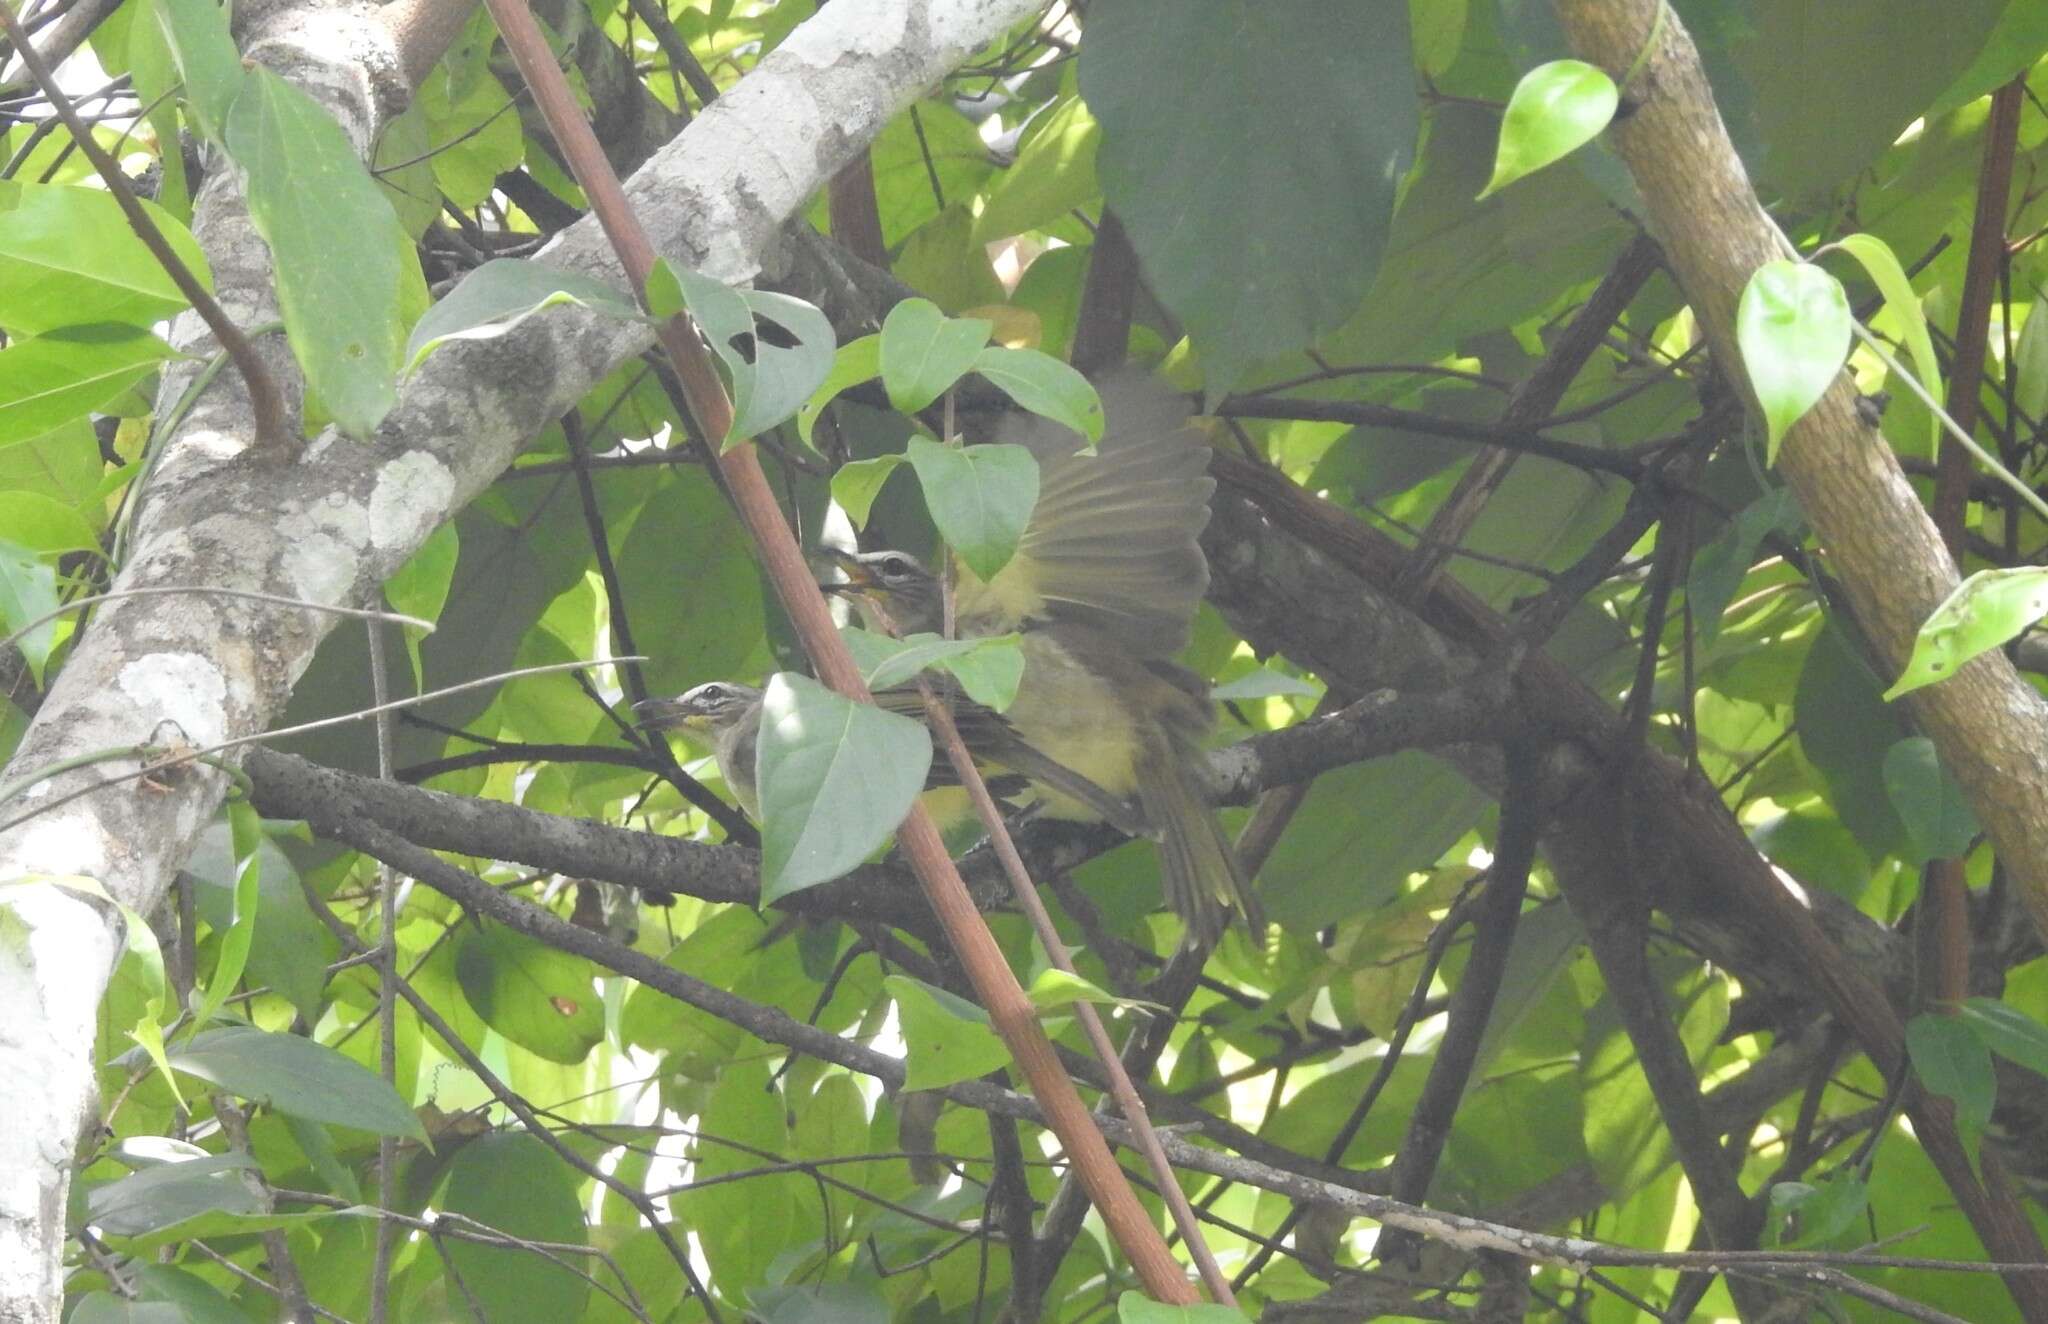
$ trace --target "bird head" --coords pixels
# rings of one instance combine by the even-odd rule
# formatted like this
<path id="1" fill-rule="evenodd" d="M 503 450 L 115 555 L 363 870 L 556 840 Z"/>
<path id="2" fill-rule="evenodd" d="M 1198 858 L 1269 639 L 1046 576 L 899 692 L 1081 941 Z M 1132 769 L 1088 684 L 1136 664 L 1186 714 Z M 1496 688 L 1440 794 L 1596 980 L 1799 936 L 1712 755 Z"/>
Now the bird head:
<path id="1" fill-rule="evenodd" d="M 761 691 L 753 687 L 729 682 L 715 681 L 699 685 L 677 697 L 647 700 L 634 705 L 642 726 L 654 730 L 680 729 L 693 734 L 713 736 L 743 718 L 747 711 L 761 700 Z"/>
<path id="2" fill-rule="evenodd" d="M 943 612 L 938 577 L 913 556 L 895 549 L 856 554 L 827 548 L 825 555 L 845 578 L 819 585 L 824 591 L 849 598 L 869 617 L 877 607 L 902 635 L 939 630 Z"/>

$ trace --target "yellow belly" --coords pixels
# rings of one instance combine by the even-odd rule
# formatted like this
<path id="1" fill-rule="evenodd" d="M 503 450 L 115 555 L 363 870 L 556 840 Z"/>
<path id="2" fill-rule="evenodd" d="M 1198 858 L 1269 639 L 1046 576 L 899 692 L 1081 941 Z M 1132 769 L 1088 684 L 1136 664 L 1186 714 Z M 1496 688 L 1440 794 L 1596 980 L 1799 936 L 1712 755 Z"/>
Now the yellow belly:
<path id="1" fill-rule="evenodd" d="M 1027 632 L 1022 639 L 1025 664 L 1016 699 L 1005 715 L 1019 736 L 1051 758 L 1117 796 L 1130 796 L 1137 788 L 1136 762 L 1141 745 L 1140 736 L 1125 707 L 1100 677 L 1077 664 L 1060 644 L 1043 632 Z M 1047 796 L 1046 813 L 1059 818 L 1093 819 L 1099 816 L 1072 798 L 1056 794 Z"/>

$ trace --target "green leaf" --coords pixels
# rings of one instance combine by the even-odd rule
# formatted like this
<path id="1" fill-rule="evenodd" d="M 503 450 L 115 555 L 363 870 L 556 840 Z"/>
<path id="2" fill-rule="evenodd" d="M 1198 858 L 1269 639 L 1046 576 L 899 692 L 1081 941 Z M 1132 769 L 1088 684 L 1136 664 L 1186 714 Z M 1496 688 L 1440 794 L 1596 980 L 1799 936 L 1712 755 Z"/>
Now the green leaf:
<path id="1" fill-rule="evenodd" d="M 1769 1203 L 1774 1229 L 1792 1220 L 1794 1235 L 1774 1238 L 1777 1245 L 1789 1248 L 1825 1246 L 1860 1223 L 1870 1205 L 1867 1183 L 1852 1173 L 1841 1171 L 1817 1186 L 1802 1182 L 1780 1182 L 1770 1188 Z"/>
<path id="2" fill-rule="evenodd" d="M 843 875 L 886 841 L 906 816 L 923 784 L 933 755 L 929 735 L 921 723 L 843 698 L 802 675 L 778 672 L 767 685 L 757 758 L 758 794 L 762 812 L 762 903 Z"/>
<path id="3" fill-rule="evenodd" d="M 992 330 L 992 323 L 983 319 L 949 318 L 930 300 L 915 298 L 899 301 L 887 314 L 880 335 L 880 374 L 893 407 L 904 413 L 915 413 L 933 403 L 973 367 Z"/>
<path id="4" fill-rule="evenodd" d="M 84 1295 L 66 1317 L 69 1324 L 187 1324 L 193 1317 L 179 1305 L 164 1301 L 133 1300 L 104 1291 L 94 1291 Z"/>
<path id="5" fill-rule="evenodd" d="M 984 243 L 1055 223 L 1099 197 L 1101 191 L 1094 168 L 1101 129 L 1080 97 L 1067 94 L 1033 116 L 1021 136 L 1016 158 L 1000 175 L 973 223 L 972 238 Z"/>
<path id="6" fill-rule="evenodd" d="M 1027 998 L 1041 1015 L 1064 1011 L 1078 1003 L 1119 1007 L 1167 1010 L 1158 1004 L 1139 999 L 1121 998 L 1078 974 L 1048 966 L 1039 972 L 1026 991 Z"/>
<path id="7" fill-rule="evenodd" d="M 840 631 L 872 691 L 906 683 L 921 671 L 937 666 L 954 675 L 969 698 L 998 712 L 1005 711 L 1013 700 L 1024 668 L 1017 634 L 948 640 L 931 633 L 916 633 L 900 640 L 853 626 Z"/>
<path id="8" fill-rule="evenodd" d="M 1775 463 L 1778 446 L 1789 429 L 1822 397 L 1845 363 L 1851 338 L 1851 313 L 1841 284 L 1830 274 L 1814 265 L 1780 260 L 1762 264 L 1746 284 L 1737 309 L 1737 337 L 1744 364 L 1767 424 L 1767 463 Z"/>
<path id="9" fill-rule="evenodd" d="M 888 1301 L 868 1282 L 828 1281 L 810 1285 L 764 1286 L 751 1289 L 747 1295 L 752 1308 L 747 1316 L 764 1324 L 889 1324 L 892 1317 Z"/>
<path id="10" fill-rule="evenodd" d="M 2048 1076 L 2048 1026 L 2008 1003 L 1986 997 L 1972 997 L 1957 1007 L 1958 1015 L 1984 1045 L 1994 1053 L 2038 1074 Z"/>
<path id="11" fill-rule="evenodd" d="M 1800 527 L 1801 513 L 1791 489 L 1781 488 L 1768 491 L 1736 515 L 1714 540 L 1701 549 L 1693 559 L 1687 582 L 1687 596 L 1703 646 L 1712 644 L 1719 634 L 1724 615 L 1754 563 L 1759 545 L 1772 533 L 1789 536 Z"/>
<path id="12" fill-rule="evenodd" d="M 1932 740 L 1923 736 L 1912 736 L 1895 743 L 1884 756 L 1883 775 L 1887 794 L 1911 841 L 1912 851 L 1907 862 L 1917 867 L 1933 859 L 1961 857 L 1967 853 L 1980 828 L 1960 787 L 1941 765 Z"/>
<path id="13" fill-rule="evenodd" d="M 1939 364 L 1929 330 L 1927 316 L 1919 298 L 1914 293 L 1908 276 L 1889 245 L 1872 234 L 1857 233 L 1844 237 L 1835 244 L 1857 259 L 1879 290 L 1886 305 L 1904 327 L 1904 338 L 1920 382 L 1934 400 L 1944 400 Z M 1929 459 L 1935 457 L 1942 430 L 1939 419 L 1930 412 Z"/>
<path id="14" fill-rule="evenodd" d="M 257 1213 L 259 1196 L 241 1179 L 240 1172 L 257 1166 L 247 1153 L 234 1152 L 161 1163 L 89 1189 L 85 1203 L 90 1223 L 108 1235 L 133 1236 L 178 1223 L 194 1216 L 218 1211 L 237 1214 Z"/>
<path id="15" fill-rule="evenodd" d="M 219 144 L 225 139 L 232 110 L 247 77 L 230 33 L 227 9 L 213 0 L 155 0 L 156 18 L 181 82 L 195 124 L 206 137 Z"/>
<path id="16" fill-rule="evenodd" d="M 463 993 L 480 1017 L 509 1040 L 549 1061 L 570 1065 L 581 1064 L 605 1035 L 602 1003 L 592 983 L 588 959 L 553 948 L 499 924 L 465 928 L 458 940 L 455 969 Z"/>
<path id="17" fill-rule="evenodd" d="M 1996 1078 L 1990 1054 L 1970 1024 L 1956 1016 L 1925 1012 L 1913 1018 L 1906 1027 L 1906 1042 L 1910 1060 L 1923 1085 L 1930 1091 L 1953 1100 L 1960 1120 L 1973 1129 L 1981 1129 L 1990 1119 L 1996 1095 Z"/>
<path id="18" fill-rule="evenodd" d="M 262 834 L 261 819 L 245 800 L 230 800 L 225 807 L 229 824 L 235 875 L 232 920 L 221 936 L 219 955 L 201 1001 L 191 1020 L 196 1032 L 205 1030 L 238 984 L 246 966 L 258 914 Z"/>
<path id="19" fill-rule="evenodd" d="M 1213 398 L 1231 389 L 1252 362 L 1297 351 L 1334 329 L 1357 309 L 1380 265 L 1399 188 L 1408 170 L 1419 120 L 1406 5 L 1360 5 L 1347 0 L 1296 0 L 1277 6 L 1242 0 L 1177 0 L 1170 4 L 1108 4 L 1091 13 L 1079 60 L 1079 87 L 1103 134 L 1095 162 L 1106 202 L 1119 216 L 1144 267 L 1149 286 L 1184 324 L 1201 356 L 1206 388 Z M 1306 186 L 1306 181 L 1347 180 L 1342 189 Z"/>
<path id="20" fill-rule="evenodd" d="M 470 1141 L 453 1157 L 440 1207 L 517 1239 L 575 1245 L 587 1244 L 590 1235 L 576 1190 L 582 1179 L 552 1149 L 528 1134 L 497 1134 Z M 474 1295 L 480 1319 L 569 1321 L 581 1319 L 591 1284 L 578 1270 L 580 1257 L 535 1254 L 523 1248 L 451 1238 L 442 1246 L 452 1272 L 460 1274 L 464 1292 Z"/>
<path id="21" fill-rule="evenodd" d="M 0 538 L 0 634 L 11 637 L 22 631 L 29 622 L 42 617 L 58 608 L 54 569 L 30 550 Z M 54 646 L 55 621 L 46 621 L 11 642 L 22 651 L 39 688 L 43 682 L 44 667 Z"/>
<path id="22" fill-rule="evenodd" d="M 479 206 L 491 195 L 498 176 L 521 165 L 526 143 L 515 100 L 485 67 L 460 90 L 460 97 L 453 104 L 440 92 L 448 85 L 445 79 L 426 79 L 417 100 L 425 115 L 426 135 L 433 148 L 429 155 L 433 178 L 449 201 L 463 211 Z"/>
<path id="23" fill-rule="evenodd" d="M 1014 554 L 1038 499 L 1039 479 L 1037 464 L 1027 447 L 1011 444 L 987 444 L 959 447 L 945 446 L 921 437 L 910 438 L 907 454 L 919 478 L 932 519 L 950 548 L 982 581 L 992 580 Z"/>
<path id="24" fill-rule="evenodd" d="M 1578 60 L 1564 59 L 1537 66 L 1522 77 L 1511 94 L 1503 119 L 1492 177 L 1477 198 L 1484 198 L 1511 183 L 1557 161 L 1599 135 L 1612 120 L 1619 103 L 1619 90 L 1605 70 Z"/>
<path id="25" fill-rule="evenodd" d="M 848 461 L 834 471 L 831 481 L 832 499 L 845 513 L 856 530 L 865 527 L 875 500 L 889 477 L 907 458 L 900 454 L 884 454 L 869 459 Z"/>
<path id="26" fill-rule="evenodd" d="M 144 329 L 183 310 L 188 304 L 168 274 L 130 227 L 115 198 L 103 189 L 0 181 L 0 288 L 8 291 L 0 306 L 0 325 L 21 339 L 65 326 L 110 322 Z M 173 250 L 204 287 L 212 288 L 211 272 L 202 249 L 185 226 L 164 209 L 144 199 L 142 205 Z"/>
<path id="27" fill-rule="evenodd" d="M 152 333 L 131 326 L 105 323 L 83 326 L 68 326 L 37 337 L 17 341 L 0 350 L 0 447 L 39 437 L 69 420 L 103 408 L 177 352 Z"/>
<path id="28" fill-rule="evenodd" d="M 1886 753 L 1907 734 L 1898 716 L 1883 703 L 1876 680 L 1855 644 L 1836 626 L 1825 626 L 1809 647 L 1794 689 L 1792 709 L 1801 753 L 1820 777 L 1828 804 L 1873 861 L 1903 849 L 1907 838 L 1884 786 L 1882 771 Z"/>
<path id="29" fill-rule="evenodd" d="M 290 342 L 310 387 L 346 434 L 367 437 L 395 403 L 402 336 L 399 307 L 402 271 L 400 253 L 410 244 L 392 209 L 338 123 L 308 95 L 260 66 L 250 71 L 226 118 L 227 149 L 244 174 L 250 220 L 270 248 L 280 304 Z"/>
<path id="30" fill-rule="evenodd" d="M 895 1000 L 906 1050 L 906 1090 L 932 1089 L 981 1076 L 1009 1062 L 1009 1052 L 982 1009 L 943 990 L 902 975 L 884 976 L 883 988 Z"/>
<path id="31" fill-rule="evenodd" d="M 395 612 L 436 621 L 445 605 L 459 558 L 459 535 L 454 520 L 439 525 L 397 572 L 384 582 L 384 598 Z M 420 649 L 425 632 L 414 626 L 402 627 L 417 689 L 426 689 Z"/>
<path id="32" fill-rule="evenodd" d="M 1025 408 L 1063 425 L 1086 437 L 1089 454 L 1102 435 L 1105 419 L 1099 396 L 1091 382 L 1071 366 L 1038 350 L 990 346 L 978 354 L 973 369 Z"/>
<path id="33" fill-rule="evenodd" d="M 96 531 L 77 511 L 36 491 L 0 491 L 0 528 L 35 552 L 46 555 L 77 551 L 100 552 Z"/>
<path id="34" fill-rule="evenodd" d="M 1250 1324 L 1249 1317 L 1239 1310 L 1215 1304 L 1200 1304 L 1191 1306 L 1171 1305 L 1157 1302 L 1134 1290 L 1127 1290 L 1118 1299 L 1118 1324 Z"/>
<path id="35" fill-rule="evenodd" d="M 1262 699 L 1281 696 L 1315 698 L 1323 691 L 1308 681 L 1265 667 L 1259 667 L 1226 683 L 1212 687 L 1210 697 L 1217 701 Z"/>
<path id="36" fill-rule="evenodd" d="M 2048 614 L 2048 569 L 2024 566 L 1980 571 L 1966 578 L 1930 615 L 1919 631 L 1904 671 L 1883 697 L 1888 701 L 1949 676 L 1969 660 L 2018 636 L 2025 629 Z"/>
<path id="37" fill-rule="evenodd" d="M 878 376 L 880 371 L 880 336 L 871 334 L 860 337 L 840 347 L 835 353 L 832 368 L 818 388 L 800 408 L 796 416 L 799 435 L 806 445 L 812 444 L 816 423 L 825 406 L 851 386 Z"/>
<path id="38" fill-rule="evenodd" d="M 169 1055 L 173 1068 L 210 1082 L 242 1098 L 312 1120 L 425 1141 L 426 1135 L 417 1118 L 387 1083 L 330 1047 L 292 1034 L 266 1032 L 244 1025 L 203 1031 Z"/>
<path id="39" fill-rule="evenodd" d="M 404 371 L 410 373 L 435 349 L 452 340 L 495 338 L 510 331 L 526 318 L 556 304 L 573 304 L 626 319 L 642 319 L 644 315 L 625 290 L 595 279 L 524 259 L 498 258 L 488 262 L 467 274 L 450 292 L 435 303 L 415 325 L 405 347 Z"/>
<path id="40" fill-rule="evenodd" d="M 686 306 L 728 374 L 733 398 L 734 422 L 721 444 L 726 447 L 756 436 L 795 415 L 833 371 L 836 340 L 830 324 L 816 307 L 785 295 L 730 287 L 712 278 L 659 261 L 649 279 L 649 307 L 659 317 L 673 312 L 677 298 Z M 756 326 L 757 319 L 777 329 L 767 334 Z"/>

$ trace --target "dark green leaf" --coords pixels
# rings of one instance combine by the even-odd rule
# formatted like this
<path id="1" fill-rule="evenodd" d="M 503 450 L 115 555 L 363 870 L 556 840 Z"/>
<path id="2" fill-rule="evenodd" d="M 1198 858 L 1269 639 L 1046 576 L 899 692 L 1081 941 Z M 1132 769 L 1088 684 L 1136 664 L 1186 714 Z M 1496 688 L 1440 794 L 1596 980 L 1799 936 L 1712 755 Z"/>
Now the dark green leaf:
<path id="1" fill-rule="evenodd" d="M 1974 997 L 1965 1001 L 1958 1009 L 1960 1016 L 1985 1046 L 1998 1055 L 2039 1074 L 2048 1076 L 2048 1027 L 2010 1004 L 1986 997 Z"/>
<path id="2" fill-rule="evenodd" d="M 1688 598 L 1703 646 L 1712 644 L 1719 634 L 1723 616 L 1749 572 L 1763 539 L 1773 533 L 1790 536 L 1800 525 L 1800 510 L 1789 488 L 1772 489 L 1738 513 L 1712 542 L 1701 548 L 1692 561 L 1687 583 Z"/>
<path id="3" fill-rule="evenodd" d="M 779 672 L 767 685 L 757 760 L 757 780 L 763 821 L 762 896 L 764 903 L 845 874 L 887 840 L 909 811 L 923 785 L 932 755 L 930 737 L 921 723 L 840 697 L 804 676 Z"/>
<path id="4" fill-rule="evenodd" d="M 795 415 L 829 377 L 834 367 L 836 341 L 829 322 L 815 307 L 794 298 L 765 291 L 733 288 L 688 269 L 659 263 L 649 285 L 650 306 L 658 314 L 678 294 L 728 373 L 735 417 L 722 445 L 754 437 Z M 773 331 L 761 331 L 756 321 L 772 325 Z M 659 294 L 673 284 L 675 295 Z"/>
<path id="5" fill-rule="evenodd" d="M 233 106 L 247 77 L 230 33 L 228 9 L 212 0 L 155 0 L 155 15 L 181 81 L 186 101 L 199 131 L 217 143 L 224 141 Z"/>
<path id="6" fill-rule="evenodd" d="M 974 365 L 992 330 L 992 323 L 982 319 L 949 318 L 930 300 L 915 298 L 899 301 L 886 316 L 880 335 L 879 371 L 893 407 L 905 413 L 916 413 L 934 402 Z"/>
<path id="7" fill-rule="evenodd" d="M 576 1189 L 580 1178 L 556 1153 L 528 1134 L 499 1134 L 468 1142 L 453 1158 L 440 1207 L 508 1235 L 529 1240 L 579 1245 L 586 1243 L 589 1235 Z M 488 1320 L 579 1320 L 590 1291 L 589 1280 L 576 1271 L 574 1256 L 565 1263 L 515 1247 L 490 1245 L 451 1237 L 442 1250 Z"/>
<path id="8" fill-rule="evenodd" d="M 465 996 L 479 1015 L 509 1040 L 550 1061 L 571 1065 L 581 1063 L 604 1036 L 604 1016 L 588 959 L 552 948 L 502 925 L 465 927 L 457 943 L 456 972 Z"/>
<path id="9" fill-rule="evenodd" d="M 236 1026 L 204 1031 L 169 1054 L 173 1068 L 211 1082 L 240 1097 L 309 1119 L 397 1136 L 425 1139 L 419 1121 L 389 1085 L 331 1048 L 300 1036 Z"/>
<path id="10" fill-rule="evenodd" d="M 1882 775 L 1886 752 L 1907 733 L 1878 695 L 1878 683 L 1851 642 L 1833 625 L 1825 627 L 1810 647 L 1792 698 L 1800 749 L 1824 782 L 1828 804 L 1874 860 L 1902 847 L 1906 831 L 1891 806 Z"/>
<path id="11" fill-rule="evenodd" d="M 486 339 L 503 335 L 528 317 L 550 306 L 567 302 L 630 320 L 644 315 L 624 290 L 592 278 L 522 259 L 501 258 L 490 261 L 468 273 L 449 293 L 438 300 L 413 328 L 405 350 L 405 371 L 410 372 L 438 346 L 457 339 Z"/>
<path id="12" fill-rule="evenodd" d="M 1916 1073 L 1927 1090 L 1951 1099 L 1956 1105 L 1959 1120 L 1971 1128 L 1980 1128 L 1989 1121 L 1995 1101 L 1997 1082 L 1990 1053 L 1971 1025 L 1959 1017 L 1937 1013 L 1924 1013 L 1913 1018 L 1906 1027 L 1906 1045 Z"/>
<path id="13" fill-rule="evenodd" d="M 883 985 L 896 1002 L 906 1049 L 906 1088 L 915 1090 L 936 1088 L 983 1075 L 1009 1062 L 1008 1050 L 992 1029 L 983 1010 L 939 989 L 933 988 L 907 976 L 893 975 L 885 977 Z"/>
<path id="14" fill-rule="evenodd" d="M 1906 668 L 1883 697 L 1888 701 L 1949 676 L 1971 659 L 2010 640 L 2048 614 L 2048 570 L 2026 566 L 1978 571 L 1963 581 L 1930 615 L 1917 634 Z"/>
<path id="15" fill-rule="evenodd" d="M 931 516 L 951 550 L 983 581 L 990 580 L 1012 559 L 1038 499 L 1040 472 L 1029 449 L 1013 444 L 946 446 L 918 436 L 909 441 L 908 457 L 919 478 Z"/>
<path id="16" fill-rule="evenodd" d="M 1478 196 L 1482 198 L 1558 160 L 1593 139 L 1611 123 L 1619 101 L 1618 90 L 1607 72 L 1578 60 L 1558 60 L 1533 68 L 1517 83 L 1505 112 L 1492 177 Z"/>
<path id="17" fill-rule="evenodd" d="M 1851 1173 L 1843 1172 L 1816 1186 L 1801 1182 L 1777 1183 L 1770 1190 L 1769 1200 L 1774 1229 L 1789 1234 L 1776 1237 L 1776 1244 L 1786 1247 L 1822 1247 L 1863 1222 L 1869 1208 L 1868 1184 Z"/>
<path id="18" fill-rule="evenodd" d="M 178 1305 L 165 1301 L 131 1300 L 110 1292 L 97 1291 L 86 1294 L 66 1317 L 70 1324 L 190 1324 L 193 1317 Z"/>
<path id="19" fill-rule="evenodd" d="M 1821 398 L 1842 368 L 1851 340 L 1851 316 L 1845 292 L 1834 276 L 1814 265 L 1780 260 L 1761 265 L 1746 284 L 1738 306 L 1736 330 L 1745 368 L 1767 424 L 1767 463 L 1774 463 L 1778 446 L 1789 429 Z"/>
<path id="20" fill-rule="evenodd" d="M 755 1288 L 748 1295 L 753 1308 L 749 1314 L 765 1324 L 888 1324 L 892 1317 L 888 1301 L 871 1285 L 849 1282 L 826 1282 L 821 1284 Z"/>
<path id="21" fill-rule="evenodd" d="M 1941 765 L 1932 739 L 1916 735 L 1897 742 L 1886 753 L 1883 766 L 1884 782 L 1891 804 L 1904 825 L 1913 850 L 1907 862 L 1917 867 L 1932 859 L 1960 857 L 1967 853 L 1979 828 L 1963 791 Z"/>
<path id="22" fill-rule="evenodd" d="M 196 1157 L 145 1168 L 120 1179 L 90 1188 L 87 1197 L 88 1220 L 106 1233 L 118 1236 L 131 1236 L 170 1226 L 196 1215 L 216 1211 L 243 1214 L 257 1212 L 258 1197 L 241 1179 L 240 1172 L 257 1166 L 247 1154 L 238 1152 L 215 1156 Z"/>
<path id="23" fill-rule="evenodd" d="M 1121 218 L 1156 293 L 1185 324 L 1203 358 L 1206 389 L 1215 397 L 1230 389 L 1252 361 L 1299 350 L 1336 326 L 1356 308 L 1379 266 L 1398 190 L 1408 167 L 1418 124 L 1406 5 L 1363 6 L 1339 0 L 1298 0 L 1280 7 L 1246 0 L 1181 0 L 1167 5 L 1126 2 L 1091 11 L 1080 60 L 1080 88 L 1103 133 L 1096 163 L 1107 203 Z M 1343 189 L 1306 187 L 1305 180 L 1347 180 Z"/>
<path id="24" fill-rule="evenodd" d="M 1089 451 L 1102 436 L 1105 420 L 1100 400 L 1093 384 L 1071 366 L 1039 350 L 991 346 L 979 352 L 973 368 L 1026 409 L 1064 425 L 1086 437 Z"/>
<path id="25" fill-rule="evenodd" d="M 334 119 L 306 94 L 260 66 L 250 71 L 227 116 L 227 149 L 243 172 L 251 222 L 270 248 L 286 330 L 309 385 L 345 433 L 367 437 L 394 404 L 403 330 L 400 319 L 401 255 L 411 246 L 391 207 Z"/>
<path id="26" fill-rule="evenodd" d="M 131 229 L 112 195 L 101 189 L 0 181 L 0 288 L 8 292 L 0 307 L 0 325 L 20 338 L 67 326 L 111 322 L 145 329 L 188 306 L 169 275 Z M 142 206 L 188 269 L 209 289 L 213 282 L 204 254 L 188 229 L 168 212 L 145 200 Z"/>

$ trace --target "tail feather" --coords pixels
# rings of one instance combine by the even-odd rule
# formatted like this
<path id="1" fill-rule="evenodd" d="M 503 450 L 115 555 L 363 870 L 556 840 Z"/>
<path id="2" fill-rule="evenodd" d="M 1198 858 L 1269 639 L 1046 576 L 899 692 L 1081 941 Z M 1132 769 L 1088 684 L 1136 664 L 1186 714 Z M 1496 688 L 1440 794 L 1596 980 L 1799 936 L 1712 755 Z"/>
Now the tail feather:
<path id="1" fill-rule="evenodd" d="M 1189 942 L 1213 946 L 1233 910 L 1241 914 L 1254 935 L 1264 929 L 1265 921 L 1253 887 L 1205 792 L 1195 777 L 1199 750 L 1162 748 L 1141 767 L 1140 804 L 1161 835 L 1162 882 L 1166 900 L 1186 926 Z"/>

